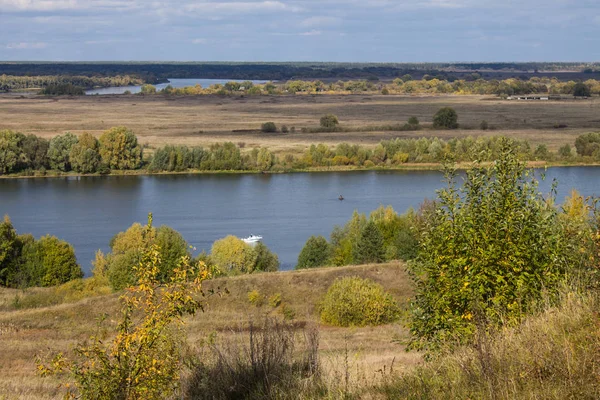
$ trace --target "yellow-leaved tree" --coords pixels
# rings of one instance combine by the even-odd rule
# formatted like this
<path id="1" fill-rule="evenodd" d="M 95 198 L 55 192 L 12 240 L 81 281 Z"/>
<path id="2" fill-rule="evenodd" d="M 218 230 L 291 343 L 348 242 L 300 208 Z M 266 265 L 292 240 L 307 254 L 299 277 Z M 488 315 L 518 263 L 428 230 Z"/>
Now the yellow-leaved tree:
<path id="1" fill-rule="evenodd" d="M 196 297 L 201 291 L 201 282 L 210 276 L 203 262 L 193 266 L 188 256 L 182 257 L 179 267 L 175 269 L 168 283 L 161 283 L 158 278 L 161 263 L 159 246 L 154 244 L 144 253 L 141 261 L 135 269 L 137 284 L 126 289 L 126 293 L 121 296 L 121 316 L 114 338 L 105 341 L 100 335 L 91 336 L 89 343 L 79 344 L 74 350 L 75 355 L 72 360 L 60 353 L 45 365 L 38 356 L 38 370 L 42 376 L 68 371 L 71 379 L 65 385 L 68 389 L 68 397 L 79 397 L 87 399 L 155 399 L 168 397 L 176 393 L 179 385 L 179 376 L 181 369 L 181 353 L 185 338 L 182 331 L 185 316 L 192 315 L 203 307 Z M 152 217 L 150 213 L 145 235 L 152 235 Z"/>

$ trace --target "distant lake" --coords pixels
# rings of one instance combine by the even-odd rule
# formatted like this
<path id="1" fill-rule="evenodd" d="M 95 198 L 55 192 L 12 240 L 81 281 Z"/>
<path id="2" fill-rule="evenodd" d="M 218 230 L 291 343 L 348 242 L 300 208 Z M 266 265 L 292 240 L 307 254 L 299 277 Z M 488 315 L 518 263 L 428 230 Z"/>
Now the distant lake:
<path id="1" fill-rule="evenodd" d="M 159 91 L 170 85 L 174 88 L 180 88 L 194 86 L 198 84 L 205 88 L 215 84 L 224 84 L 232 81 L 241 82 L 244 80 L 226 79 L 169 79 L 169 83 L 163 83 L 154 85 Z M 141 92 L 141 85 L 136 86 L 125 86 L 101 88 L 88 90 L 84 93 L 87 95 L 99 95 L 122 94 L 129 90 L 133 94 Z M 269 81 L 251 80 L 252 83 L 257 84 L 263 84 Z"/>
<path id="2" fill-rule="evenodd" d="M 323 235 L 327 238 L 335 225 L 342 225 L 351 217 L 353 210 L 367 214 L 381 205 L 391 205 L 401 214 L 411 207 L 418 208 L 425 198 L 434 199 L 436 190 L 445 186 L 442 174 L 437 171 L 356 171 L 340 172 L 274 174 L 201 174 L 179 175 L 82 177 L 15 179 L 0 179 L 0 217 L 8 213 L 19 233 L 31 233 L 38 237 L 47 234 L 52 234 L 73 244 L 79 261 L 85 271 L 89 274 L 95 250 L 109 251 L 109 240 L 117 233 L 126 229 L 134 222 L 146 223 L 147 212 L 153 212 L 155 225 L 166 224 L 179 231 L 189 243 L 198 249 L 210 251 L 213 242 L 230 234 L 245 238 L 251 234 L 262 235 L 267 246 L 279 256 L 283 269 L 293 269 L 301 249 L 310 235 Z M 600 195 L 600 168 L 590 167 L 549 168 L 540 188 L 543 193 L 547 193 L 554 178 L 558 179 L 558 201 L 562 203 L 573 187 L 585 196 Z M 344 201 L 337 200 L 340 193 L 345 197 Z"/>

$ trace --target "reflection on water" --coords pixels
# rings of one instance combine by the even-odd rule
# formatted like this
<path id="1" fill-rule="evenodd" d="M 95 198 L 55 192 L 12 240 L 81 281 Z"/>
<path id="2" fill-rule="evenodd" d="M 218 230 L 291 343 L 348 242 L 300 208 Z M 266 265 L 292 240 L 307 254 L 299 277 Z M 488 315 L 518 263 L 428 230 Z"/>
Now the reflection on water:
<path id="1" fill-rule="evenodd" d="M 434 198 L 435 190 L 444 186 L 442 173 L 434 171 L 370 171 L 364 172 L 301 173 L 293 174 L 239 174 L 128 176 L 0 180 L 0 214 L 9 214 L 19 233 L 33 233 L 36 237 L 49 233 L 73 243 L 83 269 L 89 272 L 96 249 L 108 250 L 108 243 L 115 234 L 126 229 L 134 222 L 144 223 L 148 212 L 153 212 L 155 224 L 166 224 L 181 232 L 188 242 L 199 250 L 209 250 L 214 241 L 230 234 L 242 237 L 257 234 L 263 235 L 265 244 L 278 254 L 284 269 L 292 268 L 303 245 L 311 235 L 329 235 L 334 226 L 344 224 L 355 210 L 367 213 L 381 205 L 391 205 L 399 212 L 418 207 L 425 198 Z M 600 169 L 589 167 L 549 168 L 541 185 L 541 191 L 547 192 L 554 178 L 559 179 L 559 202 L 574 188 L 584 195 L 600 194 Z M 340 193 L 345 197 L 344 201 L 337 200 Z"/>

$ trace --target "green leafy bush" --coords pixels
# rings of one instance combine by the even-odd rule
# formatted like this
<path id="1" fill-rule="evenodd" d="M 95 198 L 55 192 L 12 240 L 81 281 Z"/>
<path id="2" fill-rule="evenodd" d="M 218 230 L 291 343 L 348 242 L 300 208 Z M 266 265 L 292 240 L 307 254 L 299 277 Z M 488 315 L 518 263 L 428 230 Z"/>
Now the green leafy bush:
<path id="1" fill-rule="evenodd" d="M 437 129 L 454 129 L 458 128 L 458 116 L 456 112 L 453 108 L 449 107 L 444 107 L 439 110 L 433 117 L 433 127 Z"/>
<path id="2" fill-rule="evenodd" d="M 380 325 L 392 322 L 399 318 L 400 309 L 397 303 L 390 294 L 385 292 L 382 286 L 370 280 L 357 277 L 346 277 L 335 281 L 329 288 L 321 305 L 321 319 L 324 323 L 336 326 L 355 326 Z"/>
<path id="3" fill-rule="evenodd" d="M 412 304 L 410 328 L 414 338 L 411 344 L 413 348 L 436 348 L 447 341 L 458 342 L 471 340 L 478 321 L 493 324 L 518 323 L 544 292 L 551 296 L 566 276 L 565 239 L 560 227 L 557 209 L 551 205 L 553 198 L 545 199 L 538 191 L 538 182 L 518 159 L 513 144 L 506 139 L 500 159 L 490 165 L 481 165 L 467 171 L 463 187 L 456 187 L 457 174 L 451 168 L 447 172 L 448 187 L 439 191 L 434 211 L 427 214 L 417 262 L 410 264 L 410 270 L 416 286 L 416 297 Z"/>
<path id="4" fill-rule="evenodd" d="M 273 133 L 277 131 L 277 128 L 275 123 L 273 122 L 266 122 L 261 125 L 261 131 L 265 133 Z"/>
<path id="5" fill-rule="evenodd" d="M 320 124 L 321 128 L 330 129 L 332 130 L 336 128 L 339 123 L 338 117 L 332 114 L 328 114 L 323 116 L 320 118 Z"/>

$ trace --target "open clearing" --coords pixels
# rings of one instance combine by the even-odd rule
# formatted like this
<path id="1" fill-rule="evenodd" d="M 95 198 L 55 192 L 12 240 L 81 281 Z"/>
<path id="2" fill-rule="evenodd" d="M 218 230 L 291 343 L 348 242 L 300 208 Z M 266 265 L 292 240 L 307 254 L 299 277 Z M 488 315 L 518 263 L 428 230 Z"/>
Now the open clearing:
<path id="1" fill-rule="evenodd" d="M 488 135 L 505 135 L 529 140 L 534 145 L 545 143 L 551 151 L 567 143 L 572 145 L 579 134 L 600 129 L 600 98 L 559 101 L 507 101 L 487 96 L 450 96 L 313 95 L 240 97 L 222 96 L 188 96 L 184 97 L 146 96 L 106 96 L 64 97 L 18 96 L 14 95 L 0 95 L 0 129 L 10 129 L 49 138 L 67 131 L 75 133 L 89 132 L 98 135 L 108 128 L 121 125 L 131 128 L 140 138 L 141 143 L 154 147 L 166 144 L 209 145 L 216 142 L 231 141 L 244 144 L 248 147 L 265 146 L 278 153 L 297 153 L 314 143 L 335 144 L 345 142 L 373 145 L 384 139 L 399 137 L 437 136 L 442 138 Z M 338 116 L 343 127 L 361 127 L 403 123 L 411 116 L 417 116 L 425 126 L 431 123 L 433 114 L 443 106 L 451 106 L 458 112 L 461 129 L 450 131 L 423 130 L 414 132 L 370 132 L 300 133 L 301 127 L 317 127 L 322 114 L 332 113 Z M 264 121 L 296 128 L 296 133 L 281 133 L 265 134 L 257 131 Z M 478 128 L 481 120 L 486 120 L 493 129 L 483 131 Z M 558 124 L 567 125 L 564 129 L 552 128 Z"/>
<path id="2" fill-rule="evenodd" d="M 251 320 L 259 322 L 264 314 L 281 317 L 281 309 L 271 307 L 268 303 L 260 307 L 252 306 L 248 300 L 248 292 L 255 290 L 268 297 L 280 292 L 283 303 L 295 313 L 294 326 L 301 328 L 307 324 L 318 323 L 317 306 L 329 286 L 336 278 L 346 276 L 359 276 L 371 279 L 383 285 L 404 307 L 413 290 L 403 263 L 317 269 L 293 272 L 266 273 L 205 281 L 204 289 L 226 288 L 231 293 L 221 296 L 209 296 L 206 310 L 187 320 L 188 341 L 192 349 L 212 333 L 216 333 L 218 340 L 229 337 Z M 36 376 L 35 356 L 70 350 L 77 343 L 89 338 L 96 330 L 97 318 L 105 313 L 109 315 L 104 324 L 114 327 L 118 313 L 118 294 L 85 299 L 76 303 L 14 311 L 8 311 L 17 295 L 24 297 L 49 290 L 40 288 L 23 291 L 0 288 L 0 339 L 0 398 L 48 399 L 61 397 L 57 379 Z M 393 363 L 395 371 L 413 368 L 421 359 L 419 354 L 405 352 L 403 344 L 395 342 L 409 337 L 400 323 L 377 327 L 355 328 L 340 328 L 320 326 L 320 356 L 325 373 L 333 379 L 344 372 L 342 360 L 348 347 L 351 380 L 356 383 L 375 382 L 380 375 L 377 371 Z"/>

